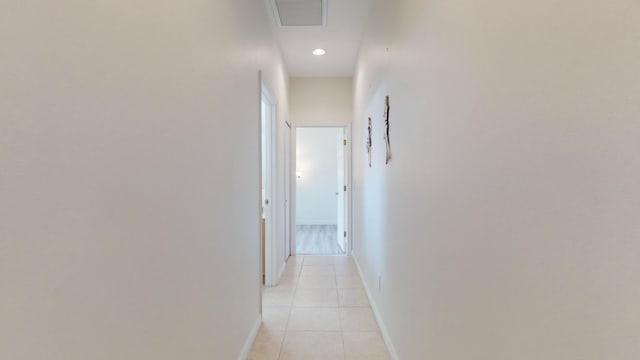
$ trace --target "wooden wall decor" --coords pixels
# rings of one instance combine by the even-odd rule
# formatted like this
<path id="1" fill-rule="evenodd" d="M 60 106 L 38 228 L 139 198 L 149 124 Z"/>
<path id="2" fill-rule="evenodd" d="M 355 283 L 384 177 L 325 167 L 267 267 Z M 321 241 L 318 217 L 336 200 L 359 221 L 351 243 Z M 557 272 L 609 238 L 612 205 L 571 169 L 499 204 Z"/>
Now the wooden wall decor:
<path id="1" fill-rule="evenodd" d="M 386 96 L 385 99 L 384 117 L 385 121 L 385 129 L 384 138 L 386 145 L 386 164 L 388 165 L 391 160 L 392 157 L 391 152 L 390 139 L 389 135 L 390 131 L 389 114 L 390 113 L 389 96 Z"/>
<path id="2" fill-rule="evenodd" d="M 372 166 L 372 157 L 371 153 L 372 143 L 372 120 L 370 116 L 368 119 L 368 133 L 366 145 L 367 150 L 369 167 L 371 168 Z"/>

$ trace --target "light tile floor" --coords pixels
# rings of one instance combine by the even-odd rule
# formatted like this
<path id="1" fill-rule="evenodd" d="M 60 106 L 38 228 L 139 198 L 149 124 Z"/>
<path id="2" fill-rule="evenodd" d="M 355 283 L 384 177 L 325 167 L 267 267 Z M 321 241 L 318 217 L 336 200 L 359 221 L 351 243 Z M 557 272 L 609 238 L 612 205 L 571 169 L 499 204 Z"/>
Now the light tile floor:
<path id="1" fill-rule="evenodd" d="M 264 288 L 263 295 L 263 324 L 248 357 L 249 360 L 386 360 L 390 359 L 353 260 L 345 256 L 305 256 L 291 257 L 278 287 Z"/>

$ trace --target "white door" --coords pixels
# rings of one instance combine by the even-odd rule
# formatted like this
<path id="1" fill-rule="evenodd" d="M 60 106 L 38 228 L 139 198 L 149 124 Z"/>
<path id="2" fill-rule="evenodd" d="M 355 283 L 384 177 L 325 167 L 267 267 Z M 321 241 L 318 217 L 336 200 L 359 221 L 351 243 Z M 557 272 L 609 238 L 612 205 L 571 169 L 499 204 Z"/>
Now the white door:
<path id="1" fill-rule="evenodd" d="M 337 141 L 337 169 L 338 187 L 336 192 L 337 206 L 337 242 L 343 253 L 346 253 L 347 246 L 346 245 L 346 240 L 345 203 L 346 182 L 345 179 L 345 149 L 346 143 L 344 130 L 338 132 Z"/>

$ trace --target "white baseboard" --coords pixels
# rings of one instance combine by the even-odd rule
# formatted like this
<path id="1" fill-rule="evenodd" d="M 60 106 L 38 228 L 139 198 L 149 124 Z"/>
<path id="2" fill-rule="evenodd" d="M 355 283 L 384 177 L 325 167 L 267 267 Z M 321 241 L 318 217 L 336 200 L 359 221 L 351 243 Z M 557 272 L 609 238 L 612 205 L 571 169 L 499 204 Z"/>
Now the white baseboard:
<path id="1" fill-rule="evenodd" d="M 278 275 L 278 282 L 277 280 L 278 284 L 286 268 L 287 261 L 285 260 L 281 266 Z"/>
<path id="2" fill-rule="evenodd" d="M 259 331 L 262 324 L 262 319 L 261 315 L 259 315 L 247 339 L 246 340 L 241 352 L 237 360 L 246 360 L 251 350 Z"/>
<path id="3" fill-rule="evenodd" d="M 358 261 L 356 257 L 352 253 L 352 257 L 356 266 L 363 284 L 366 293 L 376 320 L 380 329 L 381 334 L 389 352 L 392 360 L 399 360 L 399 358 L 396 351 L 380 313 L 367 284 L 361 268 Z"/>

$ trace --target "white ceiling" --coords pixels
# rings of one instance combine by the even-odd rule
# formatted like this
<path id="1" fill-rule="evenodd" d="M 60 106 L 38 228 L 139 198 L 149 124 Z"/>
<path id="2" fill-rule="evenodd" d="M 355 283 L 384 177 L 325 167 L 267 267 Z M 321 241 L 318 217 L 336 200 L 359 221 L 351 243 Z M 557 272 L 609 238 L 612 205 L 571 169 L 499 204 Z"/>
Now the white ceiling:
<path id="1" fill-rule="evenodd" d="M 352 76 L 354 71 L 360 46 L 362 35 L 372 0 L 328 0 L 327 27 L 315 26 L 289 26 L 281 27 L 276 25 L 276 33 L 290 76 L 304 77 L 327 76 Z M 326 48 L 327 54 L 319 57 L 312 55 L 312 51 L 317 48 Z M 277 24 L 275 17 L 270 4 L 269 9 L 272 21 Z"/>

